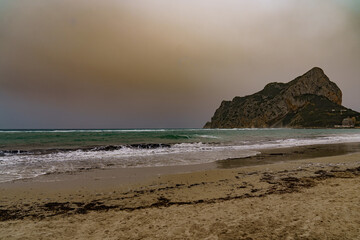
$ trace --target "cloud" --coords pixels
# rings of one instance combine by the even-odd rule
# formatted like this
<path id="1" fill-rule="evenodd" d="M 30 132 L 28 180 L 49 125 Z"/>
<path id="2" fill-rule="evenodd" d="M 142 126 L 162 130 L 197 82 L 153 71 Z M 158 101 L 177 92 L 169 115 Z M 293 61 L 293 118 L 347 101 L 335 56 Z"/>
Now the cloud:
<path id="1" fill-rule="evenodd" d="M 344 102 L 356 108 L 359 99 L 351 95 L 355 85 L 360 61 L 358 14 L 346 5 L 323 0 L 286 1 L 282 0 L 228 1 L 205 0 L 193 1 L 168 1 L 162 0 L 138 1 L 52 1 L 38 0 L 30 1 L 1 1 L 0 19 L 0 92 L 5 92 L 18 108 L 34 108 L 45 105 L 37 115 L 46 115 L 45 109 L 51 108 L 60 113 L 70 113 L 69 123 L 93 116 L 97 125 L 146 126 L 201 126 L 211 115 L 222 99 L 228 99 L 238 95 L 250 94 L 261 89 L 267 83 L 273 81 L 289 81 L 314 66 L 323 67 L 333 81 L 339 80 L 345 96 Z M 24 119 L 37 118 L 29 113 Z M 55 119 L 49 118 L 49 124 Z"/>

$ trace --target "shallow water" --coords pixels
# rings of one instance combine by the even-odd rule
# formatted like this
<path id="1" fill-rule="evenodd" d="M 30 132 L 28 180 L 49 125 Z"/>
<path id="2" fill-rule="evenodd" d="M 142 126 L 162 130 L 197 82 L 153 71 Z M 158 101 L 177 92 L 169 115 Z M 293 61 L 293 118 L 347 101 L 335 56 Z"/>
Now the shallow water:
<path id="1" fill-rule="evenodd" d="M 328 144 L 354 142 L 360 142 L 360 129 L 216 129 L 118 129 L 114 130 L 6 130 L 0 131 L 0 182 L 8 181 L 25 178 L 30 178 L 45 174 L 82 170 L 86 169 L 119 167 L 123 168 L 161 166 L 187 165 L 212 162 L 232 158 L 242 158 L 258 154 L 261 149 L 290 147 L 319 144 Z"/>

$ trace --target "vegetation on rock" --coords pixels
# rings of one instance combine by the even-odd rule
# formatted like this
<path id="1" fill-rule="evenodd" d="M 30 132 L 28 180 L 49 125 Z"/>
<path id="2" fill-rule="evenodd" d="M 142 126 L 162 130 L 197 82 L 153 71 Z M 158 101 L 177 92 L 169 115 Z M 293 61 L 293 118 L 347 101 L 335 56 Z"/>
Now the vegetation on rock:
<path id="1" fill-rule="evenodd" d="M 210 122 L 207 122 L 204 128 L 220 128 L 283 127 L 312 128 L 328 128 L 336 125 L 340 125 L 343 119 L 347 117 L 355 117 L 358 123 L 360 120 L 360 113 L 356 112 L 341 105 L 342 101 L 342 92 L 335 83 L 331 82 L 322 69 L 315 67 L 303 75 L 287 83 L 268 83 L 263 90 L 252 95 L 241 97 L 236 97 L 231 101 L 223 101 L 220 106 L 216 111 Z"/>

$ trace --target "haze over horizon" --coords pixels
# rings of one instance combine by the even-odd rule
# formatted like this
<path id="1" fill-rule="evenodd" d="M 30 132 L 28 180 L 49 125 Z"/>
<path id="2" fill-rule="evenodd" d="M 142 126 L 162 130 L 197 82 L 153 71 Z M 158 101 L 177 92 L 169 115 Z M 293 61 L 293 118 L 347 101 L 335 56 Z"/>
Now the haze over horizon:
<path id="1" fill-rule="evenodd" d="M 246 0 L 241 1 L 229 0 L 220 1 L 212 0 L 191 1 L 187 0 L 141 0 L 107 1 L 83 0 L 76 1 L 64 0 L 46 1 L 0 0 L 0 129 L 33 128 L 145 128 L 202 127 L 210 118 L 223 100 L 229 100 L 236 96 L 249 95 L 261 90 L 268 82 L 288 82 L 316 66 L 322 68 L 327 76 L 340 87 L 343 93 L 343 105 L 360 112 L 360 44 L 360 2 L 356 0 Z"/>

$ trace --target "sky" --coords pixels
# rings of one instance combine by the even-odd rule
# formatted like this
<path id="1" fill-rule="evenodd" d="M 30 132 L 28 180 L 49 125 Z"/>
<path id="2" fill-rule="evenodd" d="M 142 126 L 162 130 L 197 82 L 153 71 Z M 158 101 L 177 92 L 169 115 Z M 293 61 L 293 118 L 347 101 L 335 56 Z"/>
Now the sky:
<path id="1" fill-rule="evenodd" d="M 249 95 L 261 90 L 268 82 L 287 82 L 316 66 L 322 68 L 328 77 L 340 87 L 343 93 L 343 105 L 360 112 L 360 0 L 232 0 L 76 0 L 0 0 L 0 129 L 62 128 L 200 128 L 210 119 L 222 100 L 230 100 L 234 97 Z"/>

